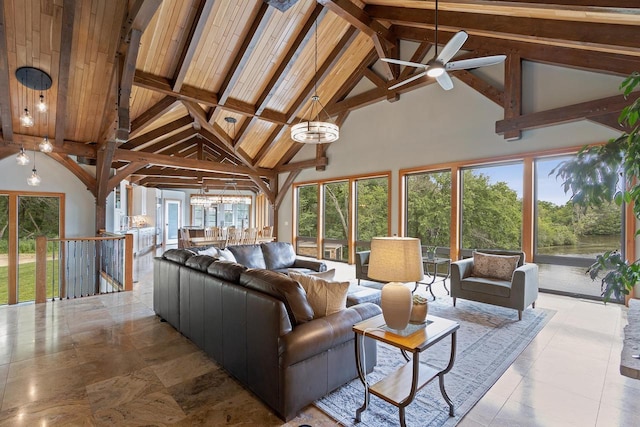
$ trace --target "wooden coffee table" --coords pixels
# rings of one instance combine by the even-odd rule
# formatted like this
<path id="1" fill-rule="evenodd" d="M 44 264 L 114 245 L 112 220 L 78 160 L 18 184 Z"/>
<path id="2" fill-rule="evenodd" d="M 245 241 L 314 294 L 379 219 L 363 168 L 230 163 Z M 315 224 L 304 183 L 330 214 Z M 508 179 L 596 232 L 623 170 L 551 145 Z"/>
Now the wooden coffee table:
<path id="1" fill-rule="evenodd" d="M 444 375 L 450 371 L 454 365 L 456 349 L 456 334 L 460 324 L 456 322 L 435 316 L 429 315 L 425 324 L 419 325 L 410 325 L 403 331 L 394 332 L 387 329 L 382 314 L 352 326 L 356 336 L 356 360 L 359 376 L 365 387 L 365 397 L 363 405 L 356 411 L 356 421 L 360 421 L 362 412 L 367 410 L 371 393 L 399 408 L 400 426 L 405 427 L 405 409 L 413 400 L 417 392 L 438 376 L 441 394 L 449 406 L 449 415 L 454 417 L 454 408 L 453 403 L 446 393 L 444 383 Z M 386 343 L 399 349 L 402 355 L 407 362 L 401 367 L 373 385 L 367 383 L 361 355 L 362 340 L 365 336 Z M 451 335 L 451 351 L 449 363 L 445 369 L 439 370 L 421 363 L 419 359 L 420 353 L 426 350 L 443 339 Z M 408 353 L 412 353 L 412 361 L 409 357 Z"/>

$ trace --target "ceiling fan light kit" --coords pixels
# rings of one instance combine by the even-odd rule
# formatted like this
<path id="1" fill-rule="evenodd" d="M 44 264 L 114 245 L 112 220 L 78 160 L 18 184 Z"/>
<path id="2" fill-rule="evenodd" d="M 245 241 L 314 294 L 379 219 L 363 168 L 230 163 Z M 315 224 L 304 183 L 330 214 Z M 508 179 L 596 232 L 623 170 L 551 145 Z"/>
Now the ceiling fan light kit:
<path id="1" fill-rule="evenodd" d="M 468 38 L 468 34 L 464 31 L 459 31 L 452 37 L 438 55 L 438 1 L 436 0 L 435 5 L 435 57 L 430 60 L 425 64 L 417 63 L 389 58 L 380 58 L 385 62 L 424 69 L 425 70 L 389 87 L 389 90 L 393 90 L 425 76 L 435 78 L 444 91 L 453 89 L 453 82 L 447 71 L 461 70 L 470 69 L 497 64 L 502 62 L 506 59 L 506 55 L 498 55 L 460 60 L 458 61 L 449 62 L 459 51 Z"/>

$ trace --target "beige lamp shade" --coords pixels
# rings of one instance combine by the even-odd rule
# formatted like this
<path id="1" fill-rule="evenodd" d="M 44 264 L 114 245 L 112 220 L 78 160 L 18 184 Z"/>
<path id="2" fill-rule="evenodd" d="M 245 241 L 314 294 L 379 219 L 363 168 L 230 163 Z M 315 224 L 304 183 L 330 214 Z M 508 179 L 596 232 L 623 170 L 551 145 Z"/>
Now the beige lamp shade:
<path id="1" fill-rule="evenodd" d="M 369 261 L 368 276 L 373 279 L 385 282 L 414 282 L 423 280 L 424 276 L 420 240 L 416 238 L 400 237 L 374 237 L 371 242 L 371 250 Z"/>
<path id="2" fill-rule="evenodd" d="M 377 237 L 372 239 L 369 263 L 368 276 L 377 280 L 389 282 L 383 287 L 381 297 L 381 306 L 386 325 L 391 329 L 399 331 L 406 328 L 410 319 L 412 308 L 412 292 L 400 282 L 415 282 L 423 279 L 423 269 L 420 240 L 415 238 L 389 237 Z"/>

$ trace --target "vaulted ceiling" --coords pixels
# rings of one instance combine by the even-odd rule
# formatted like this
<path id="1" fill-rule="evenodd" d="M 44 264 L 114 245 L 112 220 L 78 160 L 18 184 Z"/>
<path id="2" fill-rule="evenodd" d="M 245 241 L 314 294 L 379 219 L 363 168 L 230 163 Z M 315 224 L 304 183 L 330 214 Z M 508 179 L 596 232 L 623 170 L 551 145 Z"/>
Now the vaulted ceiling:
<path id="1" fill-rule="evenodd" d="M 0 0 L 0 158 L 15 154 L 20 147 L 35 148 L 45 134 L 55 141 L 51 156 L 74 173 L 101 201 L 123 177 L 143 185 L 167 188 L 223 188 L 230 178 L 236 180 L 239 188 L 265 192 L 273 204 L 277 200 L 277 173 L 289 172 L 289 184 L 302 168 L 325 168 L 330 145 L 317 146 L 315 160 L 293 161 L 302 145 L 290 139 L 290 127 L 305 117 L 314 89 L 337 124 L 345 124 L 351 111 L 376 102 L 394 102 L 404 93 L 435 82 L 426 76 L 391 91 L 387 88 L 417 72 L 414 68 L 393 66 L 378 60 L 383 56 L 425 63 L 433 54 L 435 1 L 421 0 L 270 0 L 273 5 L 257 0 Z M 499 87 L 471 71 L 456 71 L 451 74 L 505 109 L 505 119 L 496 124 L 496 131 L 510 139 L 518 138 L 522 130 L 563 121 L 586 119 L 612 126 L 624 103 L 617 96 L 552 111 L 521 115 L 521 66 L 523 59 L 624 76 L 640 69 L 640 1 L 584 0 L 440 0 L 438 44 L 443 45 L 462 28 L 470 35 L 459 58 L 506 53 L 504 86 Z M 34 112 L 35 127 L 21 127 L 19 117 L 27 102 L 33 104 L 40 93 L 26 90 L 15 77 L 16 68 L 29 65 L 46 71 L 54 83 L 44 94 L 50 108 L 45 118 Z M 78 159 L 96 159 L 96 175 L 79 165 Z M 317 21 L 317 61 L 314 42 Z"/>

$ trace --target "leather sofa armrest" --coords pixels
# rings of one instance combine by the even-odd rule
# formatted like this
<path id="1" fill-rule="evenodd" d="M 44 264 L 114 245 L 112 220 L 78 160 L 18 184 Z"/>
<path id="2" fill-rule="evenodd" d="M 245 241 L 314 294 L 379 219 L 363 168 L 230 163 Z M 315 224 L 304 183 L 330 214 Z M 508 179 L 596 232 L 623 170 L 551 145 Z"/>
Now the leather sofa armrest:
<path id="1" fill-rule="evenodd" d="M 322 272 L 327 271 L 327 266 L 324 262 L 320 261 L 311 260 L 307 260 L 299 258 L 297 258 L 291 268 L 305 268 L 313 270 L 318 272 Z"/>
<path id="2" fill-rule="evenodd" d="M 307 359 L 354 338 L 353 325 L 381 313 L 380 307 L 372 303 L 362 303 L 325 317 L 316 319 L 297 326 L 289 333 L 280 338 L 279 349 L 281 367 L 286 367 Z"/>

